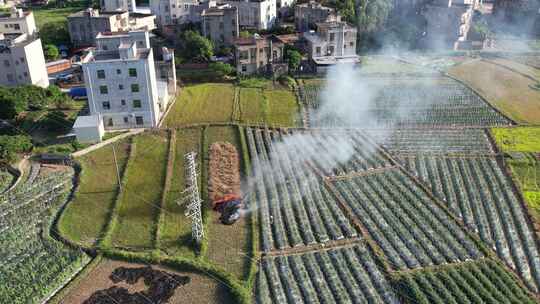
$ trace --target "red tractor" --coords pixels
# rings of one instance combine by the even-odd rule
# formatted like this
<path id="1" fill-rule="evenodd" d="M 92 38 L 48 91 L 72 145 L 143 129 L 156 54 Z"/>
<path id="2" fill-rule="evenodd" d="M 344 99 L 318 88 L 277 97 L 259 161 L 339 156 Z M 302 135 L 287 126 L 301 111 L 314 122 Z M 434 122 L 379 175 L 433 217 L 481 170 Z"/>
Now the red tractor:
<path id="1" fill-rule="evenodd" d="M 243 206 L 241 197 L 237 195 L 231 194 L 226 194 L 223 198 L 213 201 L 213 209 L 221 213 L 220 219 L 223 224 L 230 225 L 237 221 L 240 217 L 240 211 Z"/>

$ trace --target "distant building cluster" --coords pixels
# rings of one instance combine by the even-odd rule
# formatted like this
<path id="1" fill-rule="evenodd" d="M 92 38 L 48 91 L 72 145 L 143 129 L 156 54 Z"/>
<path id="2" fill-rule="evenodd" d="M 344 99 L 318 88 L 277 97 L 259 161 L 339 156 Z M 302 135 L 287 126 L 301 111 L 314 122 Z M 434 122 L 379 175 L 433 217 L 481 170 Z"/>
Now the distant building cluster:
<path id="1" fill-rule="evenodd" d="M 9 86 L 15 86 L 29 84 L 36 85 L 42 87 L 48 87 L 49 83 L 41 40 L 37 36 L 37 30 L 33 13 L 31 12 L 23 12 L 23 10 L 12 7 L 9 13 L 0 16 L 0 85 Z"/>

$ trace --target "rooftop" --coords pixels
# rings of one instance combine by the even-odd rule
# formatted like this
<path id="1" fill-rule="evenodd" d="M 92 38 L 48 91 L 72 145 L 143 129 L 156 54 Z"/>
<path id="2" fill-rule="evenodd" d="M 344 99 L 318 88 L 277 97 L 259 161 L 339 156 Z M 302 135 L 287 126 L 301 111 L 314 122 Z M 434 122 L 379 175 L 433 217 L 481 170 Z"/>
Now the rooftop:
<path id="1" fill-rule="evenodd" d="M 128 12 L 119 11 L 111 12 L 101 12 L 98 10 L 88 9 L 80 11 L 76 12 L 69 15 L 68 18 L 87 17 L 89 16 L 93 18 L 110 18 L 108 17 L 124 14 Z"/>
<path id="2" fill-rule="evenodd" d="M 90 56 L 89 61 L 103 61 L 115 60 L 119 60 L 123 59 L 121 58 L 119 50 L 113 50 L 111 51 L 95 51 L 91 52 Z M 124 59 L 127 60 L 135 60 L 148 59 L 150 51 L 150 49 L 137 49 L 136 57 Z"/>
<path id="3" fill-rule="evenodd" d="M 313 61 L 318 65 L 324 65 L 345 64 L 355 64 L 360 62 L 360 57 L 357 55 L 354 55 L 350 56 L 333 56 L 317 57 L 313 57 Z"/>
<path id="4" fill-rule="evenodd" d="M 99 115 L 90 115 L 88 116 L 78 116 L 73 126 L 74 129 L 79 128 L 97 127 L 101 124 Z"/>

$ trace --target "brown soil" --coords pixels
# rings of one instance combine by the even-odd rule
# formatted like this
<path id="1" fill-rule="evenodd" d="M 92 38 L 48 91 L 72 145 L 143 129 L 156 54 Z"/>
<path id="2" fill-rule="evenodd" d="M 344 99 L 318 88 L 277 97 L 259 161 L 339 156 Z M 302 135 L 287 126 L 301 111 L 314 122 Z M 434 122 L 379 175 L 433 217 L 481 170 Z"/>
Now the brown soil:
<path id="1" fill-rule="evenodd" d="M 209 176 L 208 191 L 209 199 L 212 201 L 218 200 L 227 194 L 232 194 L 241 196 L 238 152 L 233 144 L 226 142 L 216 142 L 211 145 L 209 152 L 210 161 L 209 162 Z"/>
<path id="2" fill-rule="evenodd" d="M 111 300 L 111 304 L 133 304 L 138 303 L 134 294 L 146 291 L 145 296 L 152 294 L 152 288 L 144 282 L 148 279 L 148 275 L 141 275 L 137 280 L 133 275 L 134 271 L 126 275 L 120 274 L 127 269 L 135 269 L 135 273 L 149 267 L 148 265 L 108 260 L 104 260 L 96 267 L 72 289 L 60 303 L 65 304 L 102 303 L 109 303 L 107 302 L 92 302 L 101 295 L 104 301 Z M 156 303 L 180 304 L 183 303 L 203 304 L 220 303 L 234 303 L 230 293 L 225 285 L 207 276 L 197 273 L 173 271 L 167 268 L 159 266 L 152 266 L 152 270 L 154 270 L 158 277 L 166 271 L 167 277 L 183 278 L 189 276 L 189 283 L 177 286 L 168 300 Z M 111 274 L 116 270 L 116 284 L 111 278 Z M 106 291 L 107 296 L 103 296 Z M 112 301 L 112 297 L 117 302 Z M 121 290 L 123 287 L 125 291 Z"/>

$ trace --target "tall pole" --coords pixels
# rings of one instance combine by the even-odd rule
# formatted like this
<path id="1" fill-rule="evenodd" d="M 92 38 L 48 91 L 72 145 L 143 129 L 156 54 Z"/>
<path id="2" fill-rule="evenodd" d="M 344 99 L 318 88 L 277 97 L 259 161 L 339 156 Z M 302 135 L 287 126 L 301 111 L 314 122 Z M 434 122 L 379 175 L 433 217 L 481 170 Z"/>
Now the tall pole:
<path id="1" fill-rule="evenodd" d="M 115 164 L 117 177 L 117 182 L 120 190 L 122 190 L 121 179 L 120 180 L 119 168 L 118 166 L 116 154 L 114 144 L 112 144 L 113 155 Z"/>

